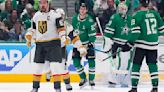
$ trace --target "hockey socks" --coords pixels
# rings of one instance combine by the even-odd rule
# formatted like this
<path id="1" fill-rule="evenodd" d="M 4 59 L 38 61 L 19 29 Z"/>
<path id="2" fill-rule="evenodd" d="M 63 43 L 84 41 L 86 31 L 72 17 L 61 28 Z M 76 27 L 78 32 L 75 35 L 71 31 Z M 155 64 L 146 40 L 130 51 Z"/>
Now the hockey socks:
<path id="1" fill-rule="evenodd" d="M 70 84 L 70 78 L 66 78 L 68 79 L 64 79 L 64 83 L 66 84 Z"/>
<path id="2" fill-rule="evenodd" d="M 40 81 L 33 81 L 33 89 L 29 92 L 38 92 L 38 88 L 40 88 Z"/>
<path id="3" fill-rule="evenodd" d="M 54 89 L 56 90 L 60 90 L 61 88 L 61 81 L 55 81 L 54 84 Z"/>
<path id="4" fill-rule="evenodd" d="M 33 78 L 33 88 L 37 88 L 37 90 L 40 86 L 40 83 L 41 75 L 35 75 L 34 73 Z"/>
<path id="5" fill-rule="evenodd" d="M 76 58 L 73 58 L 73 63 L 76 68 L 76 70 L 79 75 L 81 79 L 86 79 L 86 75 L 84 71 L 84 69 L 80 62 L 80 59 Z"/>
<path id="6" fill-rule="evenodd" d="M 38 88 L 36 89 L 40 88 L 40 81 L 33 81 L 33 88 Z"/>
<path id="7" fill-rule="evenodd" d="M 153 88 L 157 88 L 158 84 L 158 78 L 159 80 L 158 75 L 158 69 L 157 64 L 153 63 L 149 63 L 148 65 L 150 74 L 153 87 Z"/>
<path id="8" fill-rule="evenodd" d="M 131 79 L 132 83 L 132 88 L 137 88 L 138 83 L 140 76 L 140 69 L 141 65 L 137 64 L 133 64 L 132 69 Z"/>
<path id="9" fill-rule="evenodd" d="M 70 78 L 66 78 L 68 79 L 64 79 L 64 82 L 66 86 L 66 90 L 70 91 L 71 89 L 72 91 L 72 86 L 70 84 Z"/>
<path id="10" fill-rule="evenodd" d="M 95 60 L 93 59 L 88 59 L 89 67 L 89 80 L 94 80 L 95 76 Z"/>

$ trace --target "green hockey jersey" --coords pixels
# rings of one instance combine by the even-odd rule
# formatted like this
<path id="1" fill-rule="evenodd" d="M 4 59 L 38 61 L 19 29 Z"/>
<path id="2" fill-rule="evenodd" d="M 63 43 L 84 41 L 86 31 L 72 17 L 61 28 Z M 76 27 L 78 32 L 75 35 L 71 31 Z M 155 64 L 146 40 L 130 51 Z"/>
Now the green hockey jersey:
<path id="1" fill-rule="evenodd" d="M 82 43 L 82 44 L 86 44 L 90 42 L 95 42 L 96 38 L 96 36 L 95 23 L 91 16 L 87 15 L 86 15 L 85 19 L 82 20 L 78 17 L 81 15 L 78 14 L 74 16 L 73 15 L 72 21 L 72 25 L 74 30 L 73 34 L 74 32 L 74 35 L 77 35 L 78 34 Z"/>
<path id="2" fill-rule="evenodd" d="M 158 43 L 158 36 L 161 36 L 159 35 L 164 34 L 164 27 L 163 22 L 158 12 L 157 12 L 153 10 L 141 10 L 137 12 L 136 13 L 133 17 L 132 30 L 131 28 L 132 32 L 132 36 L 130 40 L 131 42 L 135 42 L 135 46 L 140 48 L 152 50 L 157 49 Z"/>
<path id="3" fill-rule="evenodd" d="M 104 33 L 105 31 L 105 36 L 109 38 L 113 39 L 113 42 L 117 42 L 116 43 L 124 45 L 128 40 L 130 36 L 131 32 L 130 33 L 131 23 L 132 17 L 130 16 L 128 16 L 124 18 L 122 18 L 120 14 L 116 14 L 112 15 L 112 16 L 108 24 L 107 24 Z"/>

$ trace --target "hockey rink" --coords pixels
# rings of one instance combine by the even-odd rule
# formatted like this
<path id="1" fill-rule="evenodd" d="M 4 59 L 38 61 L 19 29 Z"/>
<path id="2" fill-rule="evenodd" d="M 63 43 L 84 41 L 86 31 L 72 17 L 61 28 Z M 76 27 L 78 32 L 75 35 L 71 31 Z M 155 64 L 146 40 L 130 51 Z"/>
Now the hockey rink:
<path id="1" fill-rule="evenodd" d="M 91 89 L 91 87 L 89 86 L 84 87 L 86 88 L 80 89 L 79 88 L 78 83 L 72 83 L 73 89 L 74 90 L 70 92 L 129 92 L 127 91 L 131 89 L 129 88 L 122 88 L 118 87 L 114 88 L 110 88 L 106 85 L 97 85 L 93 88 L 95 89 Z M 0 83 L 0 92 L 30 92 L 30 91 L 32 87 L 32 83 Z M 53 83 L 41 83 L 41 89 L 40 87 L 39 92 L 55 92 L 53 88 Z M 139 92 L 150 92 L 151 88 L 152 87 L 148 84 L 143 84 L 145 85 L 140 85 L 138 91 Z M 159 87 L 159 92 L 164 92 L 164 83 L 161 83 Z M 65 86 L 63 83 L 62 85 L 62 92 L 68 92 L 65 90 Z"/>

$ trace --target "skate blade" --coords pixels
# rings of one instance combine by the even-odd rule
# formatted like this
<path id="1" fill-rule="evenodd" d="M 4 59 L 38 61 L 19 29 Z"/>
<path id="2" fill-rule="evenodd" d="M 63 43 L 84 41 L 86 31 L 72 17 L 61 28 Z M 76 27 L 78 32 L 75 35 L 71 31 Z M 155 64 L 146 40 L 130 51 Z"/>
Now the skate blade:
<path id="1" fill-rule="evenodd" d="M 91 86 L 91 90 L 94 90 L 94 86 Z"/>
<path id="2" fill-rule="evenodd" d="M 65 89 L 69 92 L 72 92 L 72 89 Z"/>
<path id="3" fill-rule="evenodd" d="M 82 86 L 80 86 L 80 89 L 82 89 L 87 86 L 87 83 L 86 83 Z"/>

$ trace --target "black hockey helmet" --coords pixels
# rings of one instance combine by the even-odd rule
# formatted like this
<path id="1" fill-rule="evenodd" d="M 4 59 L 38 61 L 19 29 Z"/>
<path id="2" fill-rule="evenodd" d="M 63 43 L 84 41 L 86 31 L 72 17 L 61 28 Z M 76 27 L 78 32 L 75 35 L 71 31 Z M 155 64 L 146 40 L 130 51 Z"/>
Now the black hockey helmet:
<path id="1" fill-rule="evenodd" d="M 140 0 L 140 4 L 144 7 L 148 7 L 150 0 Z"/>
<path id="2" fill-rule="evenodd" d="M 80 6 L 81 7 L 86 7 L 87 9 L 87 5 L 85 3 L 81 3 Z"/>

